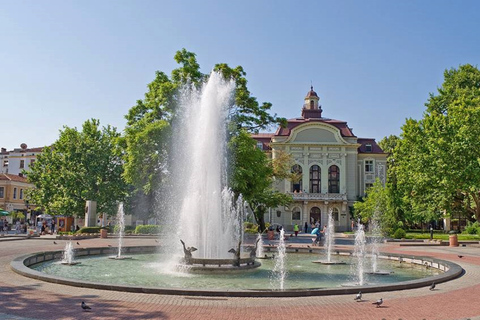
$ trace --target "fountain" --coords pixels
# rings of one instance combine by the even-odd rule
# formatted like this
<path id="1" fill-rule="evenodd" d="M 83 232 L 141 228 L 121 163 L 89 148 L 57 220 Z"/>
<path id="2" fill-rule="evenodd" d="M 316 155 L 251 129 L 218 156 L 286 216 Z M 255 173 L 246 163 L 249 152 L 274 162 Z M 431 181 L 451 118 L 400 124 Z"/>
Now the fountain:
<path id="1" fill-rule="evenodd" d="M 275 263 L 274 267 L 272 271 L 272 285 L 275 289 L 284 290 L 284 286 L 285 280 L 287 276 L 286 263 L 286 252 L 285 239 L 284 241 L 285 235 L 283 227 L 280 231 L 279 240 L 277 248 L 278 252 L 274 259 Z"/>
<path id="2" fill-rule="evenodd" d="M 162 193 L 169 200 L 162 202 L 162 213 L 171 213 L 161 224 L 166 230 L 160 253 L 157 246 L 142 246 L 125 248 L 125 252 L 134 252 L 136 259 L 130 261 L 128 266 L 103 257 L 112 250 L 108 248 L 84 248 L 81 257 L 91 255 L 81 262 L 86 268 L 70 268 L 55 262 L 55 254 L 38 253 L 34 256 L 19 259 L 14 267 L 23 273 L 26 268 L 35 269 L 33 277 L 49 273 L 44 281 L 60 281 L 67 284 L 90 286 L 103 289 L 145 293 L 256 297 L 263 296 L 288 296 L 311 295 L 358 293 L 358 287 L 340 288 L 341 284 L 351 276 L 351 266 L 340 266 L 321 268 L 311 262 L 318 256 L 307 254 L 314 248 L 306 248 L 295 254 L 285 247 L 284 234 L 282 229 L 275 259 L 265 259 L 259 264 L 252 255 L 260 255 L 263 247 L 258 239 L 256 252 L 252 249 L 247 257 L 242 252 L 243 234 L 242 225 L 245 215 L 243 200 L 235 197 L 228 187 L 226 153 L 226 109 L 235 83 L 223 81 L 219 75 L 212 73 L 208 82 L 199 90 L 185 90 L 173 130 L 174 140 L 168 162 L 174 166 L 167 171 L 159 169 L 160 174 L 167 175 Z M 446 270 L 460 274 L 461 268 L 454 269 L 439 262 L 438 269 L 412 265 L 419 259 L 408 259 L 413 268 L 403 268 L 390 277 L 381 277 L 375 285 L 362 287 L 361 292 L 375 292 L 384 287 L 391 291 L 392 285 L 404 290 L 408 282 L 416 280 L 431 284 L 431 279 L 422 279 L 441 274 Z M 365 235 L 361 224 L 356 233 L 355 256 L 343 258 L 348 262 L 356 262 L 357 285 L 364 285 Z M 382 255 L 379 268 L 391 268 L 399 262 Z M 184 265 L 183 269 L 178 270 L 177 265 Z M 123 248 L 123 243 L 119 241 L 119 247 Z M 328 234 L 333 236 L 333 230 Z"/>
<path id="3" fill-rule="evenodd" d="M 370 252 L 371 270 L 367 272 L 367 274 L 378 275 L 389 275 L 393 272 L 378 269 L 378 267 L 379 245 L 381 241 L 381 231 L 379 223 L 379 213 L 376 209 L 370 224 L 371 228 L 371 233 L 372 237 L 369 245 L 370 247 Z"/>
<path id="4" fill-rule="evenodd" d="M 318 263 L 322 264 L 331 265 L 345 264 L 345 262 L 341 261 L 332 261 L 331 257 L 332 253 L 332 249 L 334 244 L 334 238 L 335 228 L 334 221 L 332 213 L 333 209 L 330 209 L 328 215 L 328 221 L 327 228 L 325 232 L 325 244 L 327 252 L 327 258 L 326 262 L 325 260 L 314 261 L 314 263 Z"/>
<path id="5" fill-rule="evenodd" d="M 355 237 L 354 252 L 353 254 L 356 259 L 355 268 L 355 275 L 356 279 L 355 280 L 357 285 L 361 286 L 365 285 L 365 279 L 364 275 L 365 271 L 364 265 L 366 254 L 366 239 L 364 230 L 364 226 L 359 221 L 357 226 L 357 230 L 355 233 Z"/>
<path id="6" fill-rule="evenodd" d="M 118 207 L 117 214 L 117 226 L 119 231 L 118 232 L 118 251 L 117 255 L 113 256 L 110 256 L 109 259 L 122 260 L 128 259 L 132 259 L 132 257 L 130 256 L 123 256 L 122 253 L 123 242 L 125 227 L 125 218 L 123 202 L 121 202 Z"/>
<path id="7" fill-rule="evenodd" d="M 62 265 L 73 265 L 80 264 L 80 262 L 74 260 L 74 247 L 72 242 L 70 241 L 66 243 L 61 262 Z"/>
<path id="8" fill-rule="evenodd" d="M 232 99 L 235 86 L 234 81 L 225 81 L 220 74 L 213 72 L 201 89 L 187 88 L 182 91 L 178 114 L 173 126 L 175 141 L 172 149 L 171 190 L 172 196 L 165 200 L 165 205 L 172 214 L 168 222 L 173 230 L 177 230 L 177 235 L 166 240 L 166 247 L 172 250 L 173 267 L 189 271 L 210 271 L 216 268 L 231 270 L 241 268 L 249 269 L 260 265 L 253 256 L 243 254 L 243 222 L 245 218 L 245 205 L 241 196 L 236 197 L 228 187 L 227 140 L 227 127 L 228 106 Z M 187 245 L 197 249 L 189 259 L 182 258 L 179 238 Z M 186 261 L 189 267 L 184 269 L 181 265 Z M 231 254 L 235 251 L 233 259 Z"/>

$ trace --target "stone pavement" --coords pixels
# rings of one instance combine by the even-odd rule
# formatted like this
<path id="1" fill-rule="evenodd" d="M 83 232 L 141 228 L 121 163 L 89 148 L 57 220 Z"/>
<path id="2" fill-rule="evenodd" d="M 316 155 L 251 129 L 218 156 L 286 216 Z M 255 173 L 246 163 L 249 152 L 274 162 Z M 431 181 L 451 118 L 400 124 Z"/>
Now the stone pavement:
<path id="1" fill-rule="evenodd" d="M 71 287 L 29 279 L 14 273 L 10 268 L 10 261 L 17 256 L 45 250 L 57 250 L 64 247 L 65 241 L 57 240 L 57 246 L 52 241 L 33 239 L 29 240 L 0 242 L 0 320 L 7 319 L 29 320 L 40 319 L 289 319 L 434 319 L 473 319 L 480 320 L 480 248 L 471 246 L 451 248 L 447 247 L 402 247 L 397 244 L 388 244 L 382 245 L 381 251 L 434 257 L 452 261 L 462 266 L 466 272 L 462 277 L 449 282 L 437 285 L 437 290 L 431 291 L 425 288 L 400 291 L 365 294 L 363 302 L 355 302 L 352 295 L 288 298 L 248 298 L 175 296 L 119 292 Z M 116 239 L 79 240 L 81 247 L 116 246 Z M 155 239 L 126 239 L 125 245 L 156 245 Z M 83 312 L 80 307 L 81 300 L 93 308 L 91 312 Z M 372 303 L 381 297 L 385 300 L 381 308 L 376 308 Z"/>

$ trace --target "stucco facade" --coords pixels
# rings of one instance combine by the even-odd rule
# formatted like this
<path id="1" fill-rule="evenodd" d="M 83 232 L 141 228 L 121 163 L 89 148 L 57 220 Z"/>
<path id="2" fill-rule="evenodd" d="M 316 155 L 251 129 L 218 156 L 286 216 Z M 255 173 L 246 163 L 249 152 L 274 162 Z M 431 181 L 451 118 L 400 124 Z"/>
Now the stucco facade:
<path id="1" fill-rule="evenodd" d="M 350 208 L 357 199 L 365 194 L 365 190 L 379 178 L 384 184 L 386 177 L 386 155 L 372 138 L 357 138 L 346 122 L 322 117 L 323 110 L 319 104 L 319 98 L 312 87 L 305 98 L 301 117 L 288 120 L 287 128 L 279 128 L 275 133 L 252 135 L 257 141 L 257 147 L 261 148 L 275 159 L 281 151 L 290 154 L 295 164 L 291 170 L 298 173 L 297 181 L 283 180 L 275 182 L 275 188 L 281 192 L 291 194 L 295 201 L 288 206 L 271 209 L 265 216 L 265 221 L 283 225 L 286 230 L 291 230 L 296 222 L 302 228 L 306 222 L 310 224 L 319 221 L 321 225 L 327 224 L 328 213 L 332 211 L 337 231 L 346 231 L 351 229 L 351 221 Z"/>

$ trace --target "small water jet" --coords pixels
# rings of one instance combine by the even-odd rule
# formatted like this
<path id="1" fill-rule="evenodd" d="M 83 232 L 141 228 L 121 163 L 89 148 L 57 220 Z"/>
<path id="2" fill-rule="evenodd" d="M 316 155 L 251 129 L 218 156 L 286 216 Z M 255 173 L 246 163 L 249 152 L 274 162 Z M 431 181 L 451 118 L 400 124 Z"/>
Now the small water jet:
<path id="1" fill-rule="evenodd" d="M 393 272 L 384 270 L 379 270 L 378 266 L 379 246 L 382 240 L 380 224 L 380 212 L 376 209 L 370 223 L 371 237 L 369 242 L 370 251 L 370 255 L 371 269 L 365 273 L 372 275 L 389 275 Z"/>
<path id="2" fill-rule="evenodd" d="M 260 232 L 257 236 L 257 247 L 258 245 L 256 252 L 256 258 L 262 259 L 265 258 L 263 238 L 261 233 Z"/>
<path id="3" fill-rule="evenodd" d="M 356 259 L 355 268 L 355 278 L 356 284 L 361 286 L 365 285 L 365 275 L 364 277 L 365 270 L 364 266 L 366 253 L 366 239 L 364 229 L 364 227 L 359 221 L 357 225 L 357 230 L 355 233 L 355 239 L 354 252 L 353 254 Z"/>
<path id="4" fill-rule="evenodd" d="M 63 255 L 61 262 L 61 264 L 66 265 L 73 265 L 80 264 L 80 262 L 74 260 L 74 247 L 72 242 L 70 241 L 68 242 L 67 242 L 64 250 Z"/>
<path id="5" fill-rule="evenodd" d="M 118 207 L 117 214 L 117 226 L 119 231 L 118 232 L 118 251 L 117 255 L 113 256 L 109 256 L 109 259 L 122 260 L 128 259 L 132 259 L 132 257 L 128 256 L 122 256 L 123 238 L 124 238 L 125 228 L 125 220 L 124 207 L 123 202 L 121 202 Z"/>
<path id="6" fill-rule="evenodd" d="M 285 235 L 283 227 L 280 231 L 279 240 L 277 248 L 278 252 L 274 259 L 275 263 L 274 267 L 272 271 L 272 283 L 275 289 L 284 290 L 284 286 L 285 280 L 287 276 L 286 259 L 286 248 L 284 239 Z"/>
<path id="7" fill-rule="evenodd" d="M 322 264 L 331 265 L 346 264 L 345 262 L 341 261 L 332 261 L 331 256 L 334 243 L 334 239 L 335 225 L 332 212 L 334 210 L 330 209 L 328 215 L 328 222 L 327 227 L 325 233 L 325 243 L 327 256 L 327 260 L 326 261 L 324 260 L 314 261 L 314 263 L 318 263 Z"/>

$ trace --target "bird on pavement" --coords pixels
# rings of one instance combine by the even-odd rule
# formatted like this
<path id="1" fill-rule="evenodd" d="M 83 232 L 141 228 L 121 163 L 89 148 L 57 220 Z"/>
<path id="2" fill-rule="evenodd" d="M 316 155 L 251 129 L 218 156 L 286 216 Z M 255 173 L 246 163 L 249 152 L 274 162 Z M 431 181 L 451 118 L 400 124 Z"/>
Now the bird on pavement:
<path id="1" fill-rule="evenodd" d="M 58 243 L 55 241 L 52 242 L 56 245 Z"/>
<path id="2" fill-rule="evenodd" d="M 112 247 L 113 246 L 109 244 L 108 247 Z"/>
<path id="3" fill-rule="evenodd" d="M 154 241 L 157 243 L 160 241 L 156 240 Z"/>
<path id="4" fill-rule="evenodd" d="M 84 311 L 91 310 L 91 308 L 83 301 L 82 300 L 81 306 Z"/>
<path id="5" fill-rule="evenodd" d="M 459 258 L 463 258 L 465 256 L 462 255 L 458 255 Z"/>
<path id="6" fill-rule="evenodd" d="M 429 289 L 430 290 L 434 290 L 436 286 L 434 282 L 433 281 Z"/>
<path id="7" fill-rule="evenodd" d="M 356 296 L 354 300 L 358 302 L 362 300 L 362 292 L 360 291 Z"/>
<path id="8" fill-rule="evenodd" d="M 380 299 L 373 303 L 371 304 L 377 305 L 377 308 L 380 307 L 380 306 L 383 302 L 383 298 L 380 298 Z"/>
<path id="9" fill-rule="evenodd" d="M 81 245 L 79 244 L 81 243 L 77 242 L 76 241 L 77 245 Z"/>

